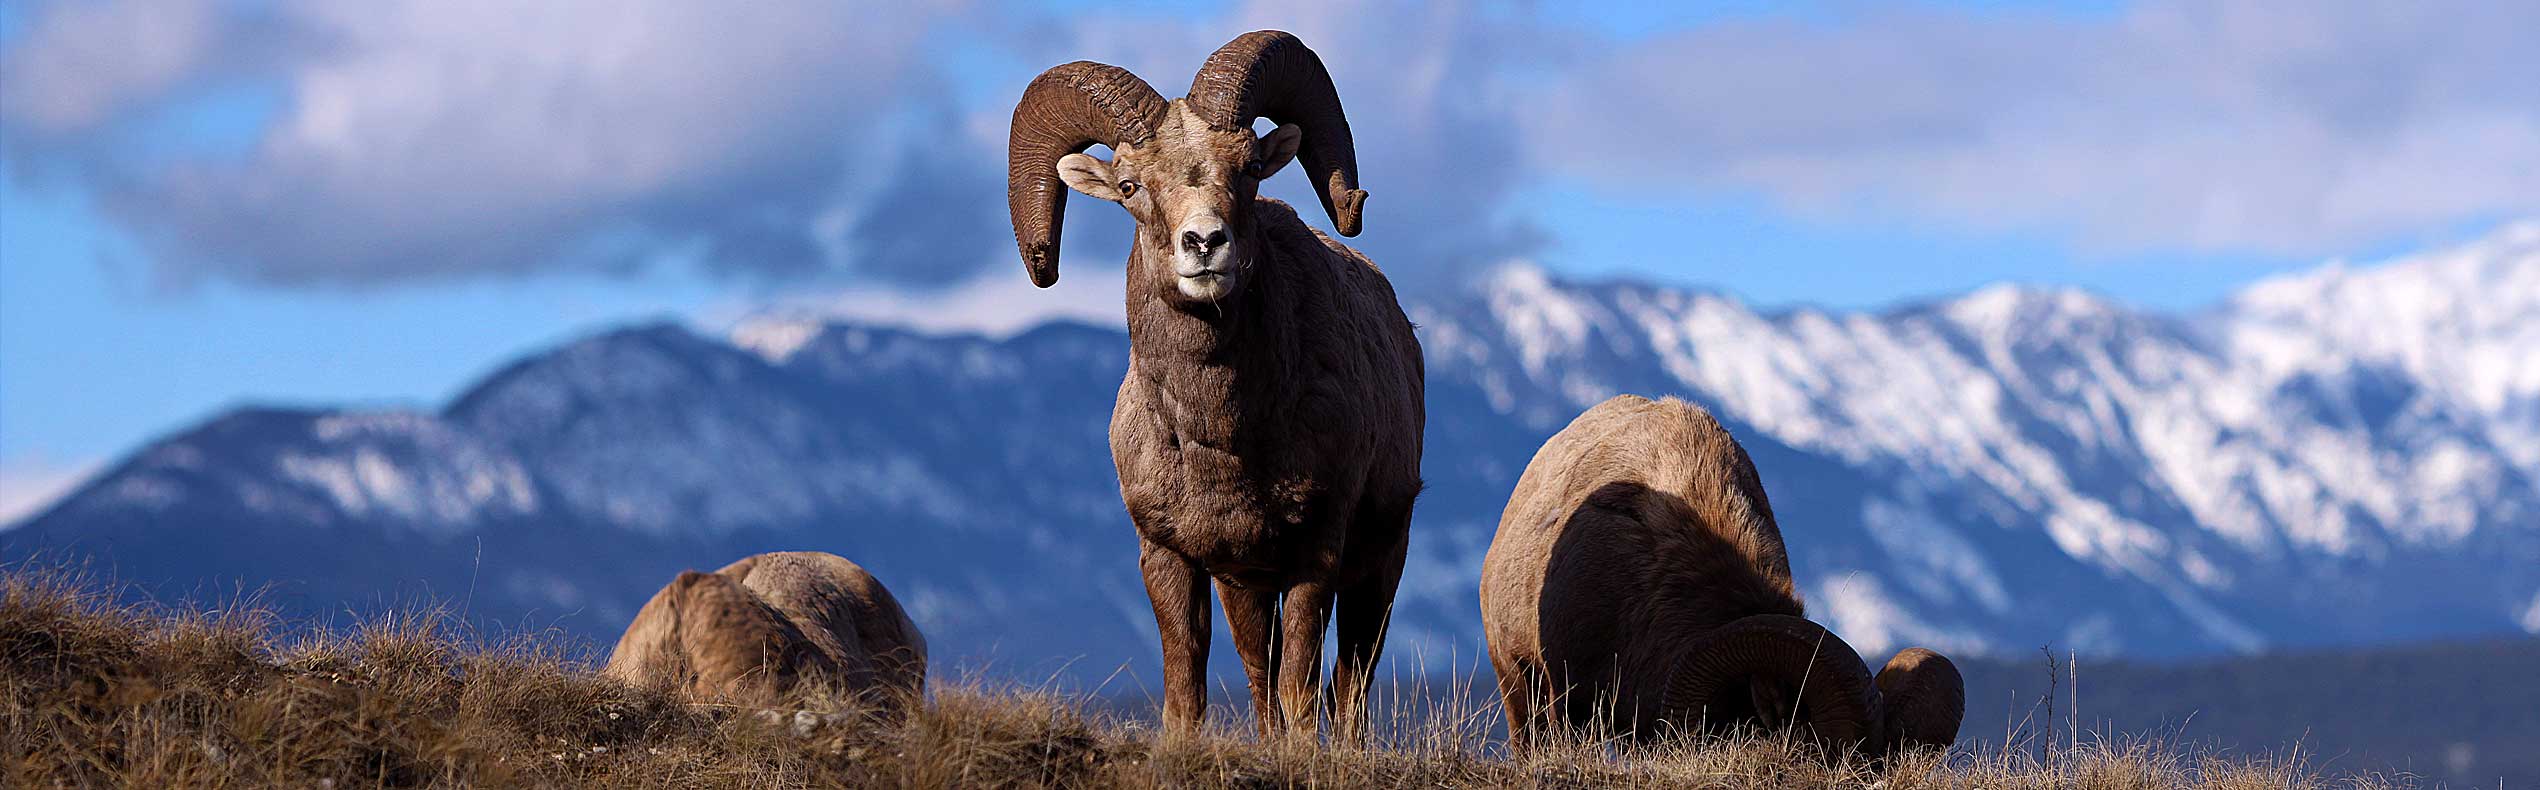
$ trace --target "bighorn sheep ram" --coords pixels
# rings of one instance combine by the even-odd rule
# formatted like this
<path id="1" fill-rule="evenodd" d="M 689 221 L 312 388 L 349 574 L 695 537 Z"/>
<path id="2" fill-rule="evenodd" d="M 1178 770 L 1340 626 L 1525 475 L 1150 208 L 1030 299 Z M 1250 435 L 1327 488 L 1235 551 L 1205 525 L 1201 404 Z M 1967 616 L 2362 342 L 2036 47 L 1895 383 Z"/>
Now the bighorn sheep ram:
<path id="1" fill-rule="evenodd" d="M 1141 538 L 1141 566 L 1164 648 L 1167 729 L 1187 733 L 1203 721 L 1210 628 L 1207 581 L 1215 580 L 1265 735 L 1277 719 L 1309 737 L 1318 728 L 1322 639 L 1336 608 L 1338 650 L 1329 705 L 1337 735 L 1355 738 L 1363 723 L 1364 694 L 1382 646 L 1417 493 L 1424 418 L 1422 352 L 1387 280 L 1364 256 L 1311 228 L 1285 203 L 1255 196 L 1260 183 L 1300 157 L 1339 233 L 1355 236 L 1366 192 L 1357 189 L 1354 143 L 1331 79 L 1320 59 L 1291 34 L 1264 30 L 1239 37 L 1209 56 L 1184 99 L 1167 101 L 1140 78 L 1118 67 L 1082 61 L 1052 68 L 1030 83 L 1014 113 L 1010 136 L 1009 204 L 1022 258 L 1036 285 L 1054 284 L 1065 186 L 1125 207 L 1137 224 L 1126 272 L 1126 311 L 1132 349 L 1109 433 L 1124 502 Z M 1097 143 L 1111 147 L 1110 162 L 1081 153 Z M 1255 119 L 1268 117 L 1278 128 L 1256 138 Z"/>
<path id="2" fill-rule="evenodd" d="M 1948 659 L 1921 647 L 1902 651 L 1873 678 L 1851 646 L 1804 617 L 1779 529 L 1747 452 L 1705 411 L 1672 398 L 1656 402 L 1624 394 L 1586 411 L 1542 447 L 1522 474 L 1487 555 L 1480 589 L 1486 636 L 1514 741 L 1523 746 L 1536 727 L 1557 723 L 1649 735 L 1675 728 L 1808 726 L 1835 753 L 1858 748 L 1875 757 L 1908 746 L 1951 744 L 1964 710 L 1962 678 Z"/>
<path id="3" fill-rule="evenodd" d="M 712 573 L 684 572 L 643 606 L 615 648 L 603 674 L 638 684 L 663 684 L 696 697 L 755 702 L 773 701 L 809 677 L 827 680 L 889 706 L 906 702 L 922 694 L 926 662 L 926 641 L 888 590 L 867 571 L 845 558 L 818 552 L 779 552 L 750 556 Z"/>

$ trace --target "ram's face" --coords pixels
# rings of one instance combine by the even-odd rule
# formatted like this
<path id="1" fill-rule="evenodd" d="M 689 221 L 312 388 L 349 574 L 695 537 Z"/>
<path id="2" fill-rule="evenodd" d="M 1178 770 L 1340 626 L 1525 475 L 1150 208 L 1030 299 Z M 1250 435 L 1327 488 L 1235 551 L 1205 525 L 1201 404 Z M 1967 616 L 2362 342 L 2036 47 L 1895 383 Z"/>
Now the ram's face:
<path id="1" fill-rule="evenodd" d="M 1077 192 L 1118 203 L 1131 213 L 1138 226 L 1131 276 L 1154 283 L 1167 298 L 1184 305 L 1217 304 L 1235 295 L 1255 268 L 1257 243 L 1251 208 L 1260 182 L 1278 171 L 1294 157 L 1302 134 L 1298 126 L 1282 126 L 1258 138 L 1250 129 L 1209 129 L 1174 101 L 1166 121 L 1152 141 L 1120 149 L 1109 163 L 1084 153 L 1061 157 L 1056 166 L 1062 180 Z"/>

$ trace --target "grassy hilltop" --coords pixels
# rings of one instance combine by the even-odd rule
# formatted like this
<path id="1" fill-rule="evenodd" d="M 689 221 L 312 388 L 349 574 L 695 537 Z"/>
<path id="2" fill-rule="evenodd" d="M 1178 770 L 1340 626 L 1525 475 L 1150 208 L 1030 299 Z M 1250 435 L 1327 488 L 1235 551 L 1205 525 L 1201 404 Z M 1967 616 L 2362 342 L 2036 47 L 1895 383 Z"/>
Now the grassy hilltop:
<path id="1" fill-rule="evenodd" d="M 1520 760 L 1506 757 L 1492 732 L 1500 714 L 1464 694 L 1378 693 L 1378 737 L 1365 749 L 1257 741 L 1221 715 L 1222 733 L 1167 746 L 1146 723 L 1053 693 L 941 682 L 921 711 L 897 720 L 861 711 L 835 694 L 811 693 L 774 712 L 685 703 L 667 694 L 604 680 L 558 645 L 527 639 L 486 645 L 450 629 L 439 615 L 383 617 L 343 632 L 288 637 L 272 616 L 251 606 L 197 612 L 123 604 L 98 588 L 61 575 L 9 570 L 0 580 L 0 786 L 442 787 L 449 786 L 730 787 L 1666 787 L 2305 788 L 2389 786 L 2382 778 L 2322 778 L 2297 759 L 2195 757 L 2170 749 L 2079 744 L 2016 750 L 1968 749 L 1904 759 L 1881 774 L 1859 764 L 1827 766 L 1788 739 L 1762 736 L 1629 748 L 1583 736 Z"/>

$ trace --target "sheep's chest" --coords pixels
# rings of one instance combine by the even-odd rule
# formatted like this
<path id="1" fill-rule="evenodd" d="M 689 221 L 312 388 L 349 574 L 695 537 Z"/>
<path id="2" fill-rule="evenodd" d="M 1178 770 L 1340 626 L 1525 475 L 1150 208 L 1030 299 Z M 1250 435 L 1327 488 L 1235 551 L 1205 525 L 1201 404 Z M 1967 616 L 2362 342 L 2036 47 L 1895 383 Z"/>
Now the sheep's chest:
<path id="1" fill-rule="evenodd" d="M 1333 522 L 1333 490 L 1314 474 L 1302 441 L 1274 446 L 1261 442 L 1231 442 L 1222 447 L 1189 439 L 1152 414 L 1115 414 L 1113 441 L 1124 503 L 1144 538 L 1197 561 L 1219 575 L 1245 575 L 1251 570 L 1307 571 L 1335 560 L 1342 526 Z"/>

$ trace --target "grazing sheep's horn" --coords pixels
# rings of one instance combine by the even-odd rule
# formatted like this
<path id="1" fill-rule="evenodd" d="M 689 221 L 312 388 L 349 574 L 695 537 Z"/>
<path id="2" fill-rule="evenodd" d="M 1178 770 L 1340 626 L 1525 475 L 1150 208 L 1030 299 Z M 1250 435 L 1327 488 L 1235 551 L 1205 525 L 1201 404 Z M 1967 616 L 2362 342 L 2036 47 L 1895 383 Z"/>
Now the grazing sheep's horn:
<path id="1" fill-rule="evenodd" d="M 1952 662 L 1937 652 L 1918 647 L 1901 651 L 1877 674 L 1875 682 L 1885 706 L 1885 728 L 1888 740 L 1887 749 L 1945 748 L 1954 743 L 1966 709 L 1963 678 Z"/>
<path id="2" fill-rule="evenodd" d="M 1049 69 L 1030 83 L 1015 109 L 1009 136 L 1009 207 L 1020 253 L 1035 285 L 1046 288 L 1057 281 L 1058 245 L 1067 191 L 1055 169 L 1058 159 L 1102 143 L 1115 149 L 1151 141 L 1166 112 L 1166 103 L 1148 83 L 1122 68 L 1080 60 Z"/>
<path id="3" fill-rule="evenodd" d="M 1296 123 L 1305 130 L 1298 154 L 1318 189 L 1318 196 L 1340 235 L 1354 237 L 1360 232 L 1365 190 L 1358 189 L 1354 142 L 1332 79 L 1319 57 L 1293 35 L 1282 31 L 1258 31 L 1237 38 L 1212 54 L 1195 76 L 1186 101 L 1201 120 L 1216 129 L 1248 129 L 1255 118 L 1267 117 L 1276 123 Z"/>
<path id="4" fill-rule="evenodd" d="M 1680 657 L 1662 700 L 1665 715 L 1680 724 L 1693 724 L 1724 711 L 1743 710 L 1751 701 L 1729 694 L 1743 694 L 1752 678 L 1778 680 L 1796 695 L 1800 716 L 1814 727 L 1816 736 L 1838 749 L 1860 745 L 1874 734 L 1880 701 L 1869 672 L 1853 648 L 1819 625 L 1801 618 L 1782 615 L 1753 615 L 1735 621 L 1701 638 Z M 1789 718 L 1790 712 L 1757 711 L 1769 720 Z"/>

